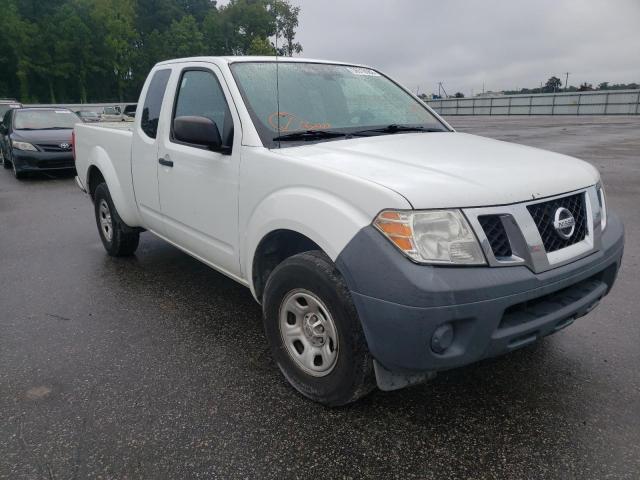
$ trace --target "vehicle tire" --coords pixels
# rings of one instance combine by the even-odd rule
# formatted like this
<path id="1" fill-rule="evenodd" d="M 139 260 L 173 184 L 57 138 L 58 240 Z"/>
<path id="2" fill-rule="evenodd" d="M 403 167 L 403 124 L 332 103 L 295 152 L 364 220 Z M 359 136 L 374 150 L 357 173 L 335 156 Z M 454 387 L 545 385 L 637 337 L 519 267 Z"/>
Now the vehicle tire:
<path id="1" fill-rule="evenodd" d="M 131 256 L 136 250 L 139 243 L 139 232 L 128 227 L 120 218 L 115 208 L 106 183 L 101 183 L 96 188 L 94 195 L 94 205 L 96 221 L 100 237 L 105 249 L 110 256 L 118 257 L 123 256 Z"/>
<path id="2" fill-rule="evenodd" d="M 342 406 L 357 400 L 375 388 L 373 360 L 368 348 L 356 309 L 353 304 L 347 285 L 331 260 L 322 251 L 309 251 L 289 257 L 274 269 L 267 282 L 263 297 L 263 307 L 265 331 L 275 361 L 290 384 L 306 397 L 328 406 Z"/>
<path id="3" fill-rule="evenodd" d="M 11 164 L 6 158 L 3 151 L 0 150 L 0 156 L 2 160 L 2 165 L 4 169 L 9 169 L 11 168 Z"/>
<path id="4" fill-rule="evenodd" d="M 15 162 L 11 162 L 13 170 L 14 177 L 19 180 L 25 179 L 26 175 L 24 172 L 19 171 L 16 167 Z"/>

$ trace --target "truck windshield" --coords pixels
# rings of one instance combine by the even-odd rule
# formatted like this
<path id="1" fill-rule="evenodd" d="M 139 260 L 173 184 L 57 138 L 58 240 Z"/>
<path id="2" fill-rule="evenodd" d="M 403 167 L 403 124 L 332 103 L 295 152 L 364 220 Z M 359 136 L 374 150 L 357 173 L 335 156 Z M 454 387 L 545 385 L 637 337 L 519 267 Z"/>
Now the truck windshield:
<path id="1" fill-rule="evenodd" d="M 264 145 L 269 148 L 278 147 L 283 139 L 295 142 L 318 141 L 346 138 L 353 134 L 379 135 L 412 132 L 448 131 L 446 127 L 426 108 L 391 80 L 374 70 L 367 68 L 341 65 L 282 61 L 278 63 L 278 76 L 276 80 L 276 62 L 239 62 L 231 64 L 231 69 L 253 121 Z M 280 94 L 278 108 L 276 92 L 277 81 Z M 296 132 L 309 132 L 309 135 L 297 135 Z M 327 131 L 327 135 L 318 134 L 322 131 Z"/>
<path id="2" fill-rule="evenodd" d="M 14 128 L 18 130 L 62 129 L 73 129 L 75 124 L 82 121 L 73 112 L 66 110 L 37 110 L 25 110 L 16 112 L 14 122 Z"/>

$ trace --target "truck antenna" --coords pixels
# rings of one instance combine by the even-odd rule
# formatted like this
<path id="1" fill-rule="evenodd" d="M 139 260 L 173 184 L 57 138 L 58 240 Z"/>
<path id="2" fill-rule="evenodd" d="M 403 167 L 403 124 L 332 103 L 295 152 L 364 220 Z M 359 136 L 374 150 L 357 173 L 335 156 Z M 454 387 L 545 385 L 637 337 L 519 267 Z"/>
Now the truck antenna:
<path id="1" fill-rule="evenodd" d="M 277 10 L 275 13 L 276 30 L 275 35 L 275 52 L 276 74 L 276 91 L 277 113 L 277 130 L 278 144 L 278 148 L 281 148 L 280 139 L 281 132 L 280 123 L 280 109 L 279 86 L 279 72 L 278 49 L 278 43 L 279 27 L 278 23 Z"/>

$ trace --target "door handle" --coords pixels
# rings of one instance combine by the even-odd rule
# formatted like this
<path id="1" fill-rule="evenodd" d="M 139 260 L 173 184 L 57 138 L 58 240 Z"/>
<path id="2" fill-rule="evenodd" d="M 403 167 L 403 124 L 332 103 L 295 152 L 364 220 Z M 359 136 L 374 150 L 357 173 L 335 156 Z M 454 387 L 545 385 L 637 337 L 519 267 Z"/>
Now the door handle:
<path id="1" fill-rule="evenodd" d="M 159 159 L 158 160 L 159 164 L 160 164 L 167 167 L 173 167 L 174 164 L 173 161 L 165 158 L 161 158 Z"/>

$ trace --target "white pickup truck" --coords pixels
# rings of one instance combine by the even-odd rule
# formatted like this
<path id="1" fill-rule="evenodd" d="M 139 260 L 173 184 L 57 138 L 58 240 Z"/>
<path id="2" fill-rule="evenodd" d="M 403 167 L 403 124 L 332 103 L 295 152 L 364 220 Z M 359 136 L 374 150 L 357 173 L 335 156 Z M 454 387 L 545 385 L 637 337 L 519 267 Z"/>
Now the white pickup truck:
<path id="1" fill-rule="evenodd" d="M 328 405 L 343 405 L 359 398 L 376 387 L 389 391 L 433 377 L 435 373 L 514 350 L 561 329 L 591 310 L 610 291 L 622 260 L 624 238 L 622 222 L 607 209 L 598 170 L 581 160 L 554 153 L 457 132 L 400 84 L 370 67 L 322 61 L 265 57 L 201 57 L 160 62 L 153 68 L 142 90 L 135 122 L 125 129 L 80 123 L 75 129 L 74 150 L 79 186 L 93 199 L 99 235 L 110 256 L 133 255 L 141 232 L 149 231 L 247 287 L 263 307 L 265 332 L 275 361 L 291 385 L 307 397 Z"/>

